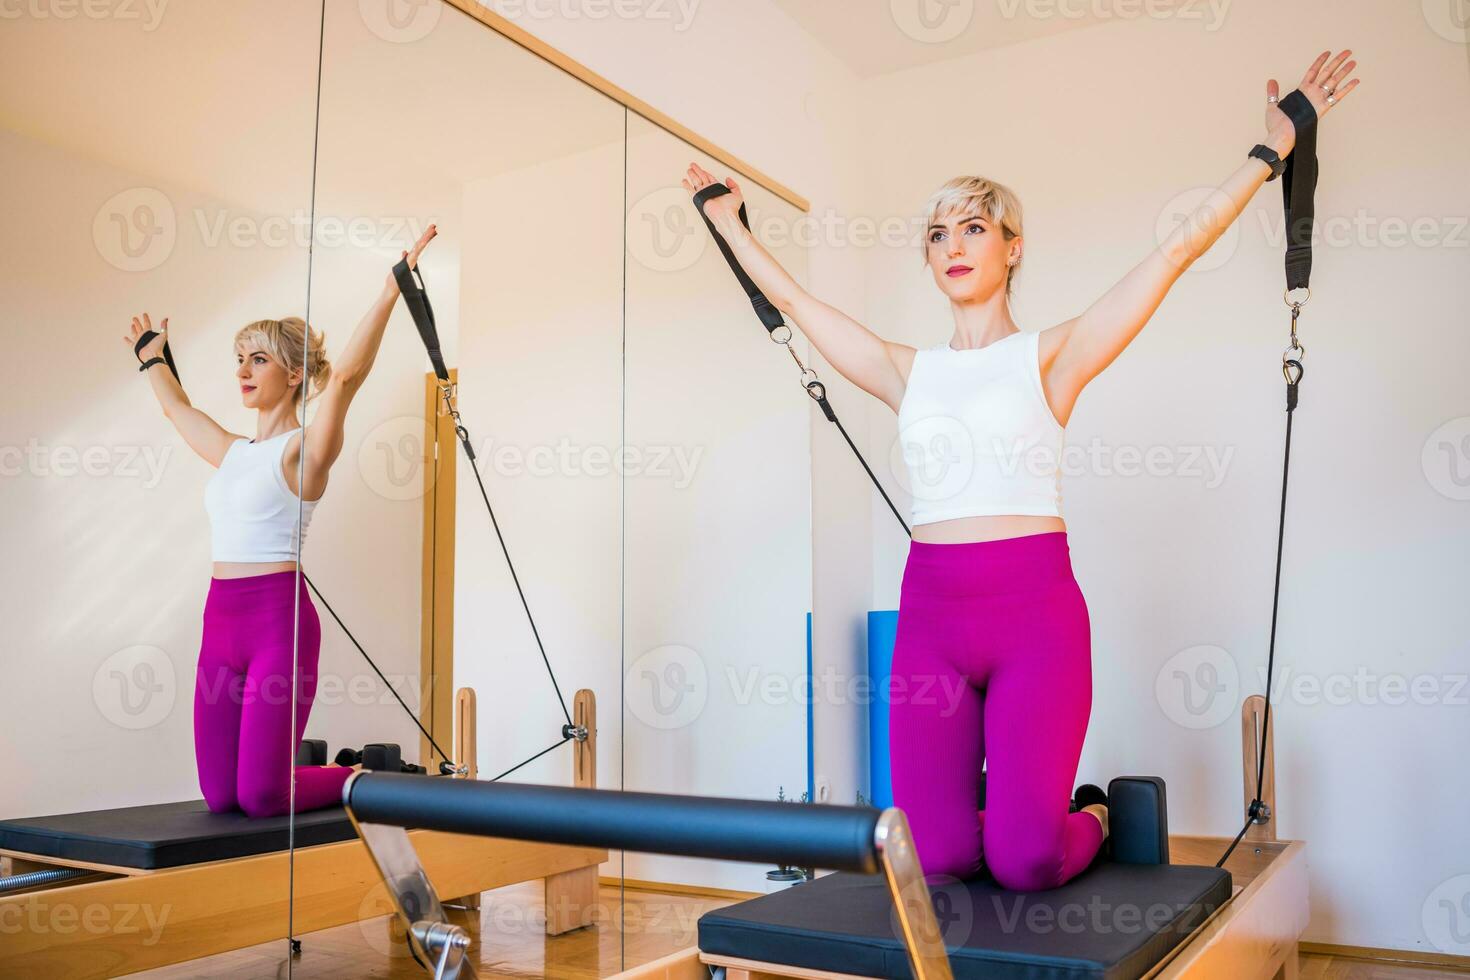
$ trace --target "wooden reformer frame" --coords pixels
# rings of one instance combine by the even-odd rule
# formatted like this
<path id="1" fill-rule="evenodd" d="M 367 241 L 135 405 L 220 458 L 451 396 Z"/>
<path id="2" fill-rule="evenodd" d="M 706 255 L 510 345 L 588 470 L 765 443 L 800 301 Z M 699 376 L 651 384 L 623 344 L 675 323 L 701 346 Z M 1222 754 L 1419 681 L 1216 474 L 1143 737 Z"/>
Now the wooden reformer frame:
<path id="1" fill-rule="evenodd" d="M 146 871 L 2 850 L 5 874 L 76 867 L 92 873 L 87 877 L 0 895 L 0 978 L 84 978 L 131 973 L 285 938 L 288 932 L 287 851 Z M 408 833 L 439 894 L 464 896 L 451 904 L 478 908 L 479 892 L 544 878 L 549 936 L 591 923 L 594 915 L 599 866 L 607 860 L 607 850 L 415 830 Z M 386 915 L 393 911 L 386 890 L 361 838 L 296 849 L 295 861 L 294 934 L 298 935 Z M 572 741 L 574 785 L 595 786 L 596 724 L 594 692 L 581 690 L 576 693 L 574 722 L 587 731 L 587 739 Z M 475 701 L 472 689 L 458 691 L 455 736 L 457 760 L 475 774 Z"/>

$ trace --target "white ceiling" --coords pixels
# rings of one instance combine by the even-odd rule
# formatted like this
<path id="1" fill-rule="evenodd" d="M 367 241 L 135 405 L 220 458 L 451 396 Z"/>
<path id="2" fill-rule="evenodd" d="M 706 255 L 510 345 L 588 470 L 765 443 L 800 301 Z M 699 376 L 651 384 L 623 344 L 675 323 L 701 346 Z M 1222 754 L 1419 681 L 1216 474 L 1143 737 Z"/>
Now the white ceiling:
<path id="1" fill-rule="evenodd" d="M 114 19 L 42 17 L 6 21 L 0 65 L 0 124 L 17 133 L 170 185 L 182 185 L 260 212 L 292 211 L 307 202 L 312 181 L 320 7 L 297 0 L 197 0 L 171 5 L 157 23 Z M 454 208 L 464 182 L 537 164 L 623 138 L 622 107 L 445 4 L 423 38 L 375 31 L 355 0 L 328 0 L 323 48 L 317 194 L 335 210 L 371 214 L 419 213 L 426 207 Z"/>
<path id="2" fill-rule="evenodd" d="M 864 78 L 947 60 L 1084 27 L 1095 26 L 1178 4 L 1179 0 L 1155 0 L 1102 4 L 1077 0 L 774 0 L 775 4 L 860 77 Z"/>

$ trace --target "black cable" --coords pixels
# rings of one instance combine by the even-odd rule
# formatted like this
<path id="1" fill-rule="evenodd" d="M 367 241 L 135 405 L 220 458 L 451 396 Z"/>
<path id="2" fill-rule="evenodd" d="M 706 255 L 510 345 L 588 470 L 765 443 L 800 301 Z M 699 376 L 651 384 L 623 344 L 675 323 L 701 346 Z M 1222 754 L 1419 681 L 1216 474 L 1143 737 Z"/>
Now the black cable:
<path id="1" fill-rule="evenodd" d="M 312 581 L 303 573 L 303 578 L 319 600 L 386 687 L 393 695 L 436 752 L 447 762 L 453 765 L 453 760 L 439 745 L 368 654 Z"/>
<path id="2" fill-rule="evenodd" d="M 845 428 L 837 418 L 835 412 L 829 412 L 828 417 L 837 427 L 839 431 L 858 459 L 875 487 L 908 536 L 912 538 L 912 531 L 889 496 L 880 483 L 863 455 L 850 437 Z"/>
<path id="3" fill-rule="evenodd" d="M 1245 825 L 1215 865 L 1221 868 L 1250 827 L 1258 817 L 1264 804 L 1262 798 L 1267 747 L 1269 743 L 1269 729 L 1276 634 L 1277 630 L 1289 469 L 1293 417 L 1298 399 L 1298 385 L 1302 376 L 1301 361 L 1291 361 L 1297 372 L 1295 381 L 1288 380 L 1287 405 L 1287 420 L 1283 464 L 1282 484 L 1272 610 L 1268 650 L 1268 670 L 1265 689 L 1265 704 L 1261 731 L 1259 736 L 1255 796 L 1249 808 Z"/>
<path id="4" fill-rule="evenodd" d="M 508 568 L 567 724 L 572 725 L 573 721 L 545 648 L 514 565 L 477 464 L 470 436 L 453 401 L 455 387 L 450 384 L 448 370 L 443 359 L 436 320 L 421 273 L 417 268 L 410 269 L 406 257 L 394 265 L 393 273 L 403 298 L 423 342 L 439 382 L 446 411 L 454 421 L 456 432 L 470 464 Z"/>
<path id="5" fill-rule="evenodd" d="M 731 193 L 723 184 L 714 183 L 700 190 L 693 196 L 693 203 L 733 274 L 751 302 L 752 308 L 772 339 L 787 346 L 793 357 L 797 357 L 789 346 L 791 331 L 779 309 L 767 298 L 742 267 L 725 239 L 704 212 L 706 201 Z M 863 455 L 842 425 L 825 394 L 825 387 L 821 382 L 813 380 L 805 384 L 809 395 L 818 403 L 827 419 L 836 425 L 845 440 L 862 465 L 868 476 L 908 536 L 912 538 L 912 532 Z M 738 213 L 739 219 L 748 232 L 750 228 L 746 206 L 742 203 Z M 807 376 L 815 378 L 815 373 L 808 370 L 798 359 L 798 364 L 802 367 L 804 380 Z"/>
<path id="6" fill-rule="evenodd" d="M 455 765 L 453 759 L 442 749 L 385 676 L 312 581 L 302 572 L 303 578 L 316 596 L 358 651 L 403 708 L 436 752 L 451 766 Z M 497 780 L 525 766 L 568 741 L 572 740 L 570 736 L 518 764 L 495 778 Z M 568 716 L 568 725 L 573 724 Z"/>
<path id="7" fill-rule="evenodd" d="M 525 766 L 559 747 L 569 741 L 574 740 L 570 735 L 558 742 L 495 777 L 489 781 L 497 781 Z"/>
<path id="8" fill-rule="evenodd" d="M 558 683 L 517 573 L 476 462 L 476 458 L 470 444 L 469 434 L 462 425 L 457 425 L 456 430 L 461 439 L 496 535 L 539 651 L 555 691 L 567 724 L 572 725 L 573 721 Z"/>

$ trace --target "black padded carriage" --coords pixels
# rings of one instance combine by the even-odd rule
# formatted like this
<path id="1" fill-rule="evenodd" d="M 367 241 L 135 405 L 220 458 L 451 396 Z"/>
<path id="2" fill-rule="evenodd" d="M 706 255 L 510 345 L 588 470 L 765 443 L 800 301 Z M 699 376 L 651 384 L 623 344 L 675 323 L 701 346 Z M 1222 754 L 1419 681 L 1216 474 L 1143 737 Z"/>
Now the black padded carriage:
<path id="1" fill-rule="evenodd" d="M 1211 867 L 1123 864 L 1105 860 L 1058 889 L 1032 893 L 1010 892 L 983 878 L 934 888 L 935 909 L 955 978 L 1003 980 L 1120 980 L 1141 977 L 1157 964 L 1232 895 L 1230 873 Z M 890 894 L 881 876 L 840 872 L 703 915 L 698 924 L 698 946 L 703 953 L 853 975 L 908 980 L 912 975 Z"/>
<path id="2" fill-rule="evenodd" d="M 203 800 L 189 801 L 0 821 L 0 849 L 62 860 L 78 861 L 145 870 L 155 870 L 287 850 L 288 843 L 287 816 L 253 819 L 240 812 L 217 814 L 209 812 Z M 295 841 L 298 847 L 355 839 L 356 833 L 341 806 L 296 814 Z"/>
<path id="3" fill-rule="evenodd" d="M 1008 892 L 986 877 L 932 887 L 934 909 L 955 977 L 1000 980 L 1118 980 L 1144 976 L 1232 896 L 1232 877 L 1223 869 L 1169 864 L 1166 789 L 1158 777 L 1117 777 L 1108 785 L 1111 835 L 1093 866 L 1060 888 L 1031 893 Z M 909 961 L 888 886 L 881 876 L 841 872 L 703 915 L 699 922 L 699 948 L 703 953 L 867 977 L 912 978 Z"/>

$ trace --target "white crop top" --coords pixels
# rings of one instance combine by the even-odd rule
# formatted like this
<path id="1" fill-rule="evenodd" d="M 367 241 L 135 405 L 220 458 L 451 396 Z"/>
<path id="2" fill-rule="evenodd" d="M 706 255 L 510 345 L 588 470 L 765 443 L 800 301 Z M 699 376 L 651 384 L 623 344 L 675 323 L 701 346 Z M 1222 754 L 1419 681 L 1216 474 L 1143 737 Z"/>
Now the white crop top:
<path id="1" fill-rule="evenodd" d="M 916 352 L 898 415 L 899 440 L 912 499 L 912 524 L 917 525 L 971 516 L 998 515 L 1061 516 L 1060 479 L 1064 432 L 1046 400 L 1040 374 L 1039 333 L 1019 332 L 977 349 L 955 350 L 947 344 Z"/>
<path id="2" fill-rule="evenodd" d="M 300 551 L 296 531 L 298 500 L 286 484 L 282 463 L 287 442 L 299 427 L 259 443 L 243 439 L 232 442 L 205 490 L 205 505 L 211 521 L 212 559 L 217 562 L 273 562 L 298 560 Z M 302 501 L 301 530 L 303 539 L 317 501 Z"/>

